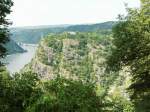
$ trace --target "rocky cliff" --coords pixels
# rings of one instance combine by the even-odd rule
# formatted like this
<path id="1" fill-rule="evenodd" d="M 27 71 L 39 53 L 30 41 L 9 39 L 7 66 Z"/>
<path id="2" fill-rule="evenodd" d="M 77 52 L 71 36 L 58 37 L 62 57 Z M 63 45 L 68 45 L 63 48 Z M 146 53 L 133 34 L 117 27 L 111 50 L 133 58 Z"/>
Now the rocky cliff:
<path id="1" fill-rule="evenodd" d="M 32 61 L 28 66 L 30 69 L 39 74 L 39 76 L 43 79 L 51 79 L 59 75 L 63 76 L 67 78 L 79 79 L 90 80 L 102 80 L 102 76 L 104 75 L 105 65 L 105 58 L 107 55 L 107 49 L 109 48 L 110 44 L 110 37 L 104 36 L 100 36 L 96 34 L 90 33 L 62 33 L 64 34 L 50 35 L 49 35 L 40 42 L 35 58 Z"/>
<path id="2" fill-rule="evenodd" d="M 66 78 L 78 80 L 84 80 L 84 81 L 96 83 L 102 87 L 107 88 L 105 89 L 109 91 L 108 94 L 112 96 L 118 95 L 128 98 L 128 94 L 125 94 L 126 89 L 130 83 L 130 79 L 128 71 L 129 70 L 128 68 L 122 71 L 115 73 L 109 73 L 111 74 L 105 72 L 106 68 L 106 60 L 107 56 L 111 53 L 110 50 L 112 46 L 111 42 L 112 40 L 111 35 L 101 35 L 93 33 L 62 33 L 64 34 L 50 35 L 49 35 L 42 40 L 39 45 L 36 55 L 33 59 L 32 62 L 25 67 L 24 70 L 29 70 L 29 69 L 38 74 L 41 79 L 43 80 L 52 79 L 58 76 L 62 76 Z"/>

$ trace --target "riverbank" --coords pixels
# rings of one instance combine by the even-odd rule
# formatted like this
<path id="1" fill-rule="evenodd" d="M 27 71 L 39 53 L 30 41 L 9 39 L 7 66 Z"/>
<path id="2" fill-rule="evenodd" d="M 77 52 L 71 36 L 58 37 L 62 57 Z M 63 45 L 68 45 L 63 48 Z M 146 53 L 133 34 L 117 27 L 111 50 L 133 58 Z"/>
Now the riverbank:
<path id="1" fill-rule="evenodd" d="M 37 46 L 35 45 L 22 45 L 21 47 L 27 51 L 23 53 L 18 53 L 10 55 L 7 56 L 4 60 L 5 64 L 6 62 L 6 67 L 8 71 L 12 74 L 18 72 L 27 64 L 31 61 L 35 54 Z"/>

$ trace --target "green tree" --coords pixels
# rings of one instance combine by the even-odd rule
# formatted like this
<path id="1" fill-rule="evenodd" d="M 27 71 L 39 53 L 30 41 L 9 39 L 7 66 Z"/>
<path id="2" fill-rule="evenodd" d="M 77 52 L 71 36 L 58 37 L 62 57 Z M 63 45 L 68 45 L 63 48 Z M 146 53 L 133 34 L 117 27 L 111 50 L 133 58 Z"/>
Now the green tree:
<path id="1" fill-rule="evenodd" d="M 31 104 L 27 109 L 26 111 L 29 112 L 99 112 L 103 109 L 102 100 L 98 95 L 97 97 L 96 92 L 93 84 L 88 83 L 84 83 L 80 81 L 76 81 L 69 79 L 65 79 L 60 77 L 50 81 L 45 82 L 43 85 L 44 85 L 44 94 L 39 97 L 36 102 Z"/>
<path id="2" fill-rule="evenodd" d="M 10 23 L 6 17 L 9 13 L 10 15 L 12 4 L 13 6 L 13 2 L 10 0 L 0 0 L 0 58 L 4 57 L 6 54 L 6 50 L 4 46 L 5 43 L 9 41 L 9 32 L 7 28 Z"/>
<path id="3" fill-rule="evenodd" d="M 10 76 L 6 71 L 6 70 L 1 68 L 0 73 L 0 111 L 3 112 L 23 112 L 30 102 L 31 97 L 33 102 L 35 100 L 33 99 L 40 96 L 38 96 L 40 93 L 40 89 L 36 88 L 39 86 L 37 86 L 39 79 L 38 81 L 37 75 L 31 72 L 27 72 L 20 74 L 15 74 L 14 77 L 10 77 Z"/>
<path id="4" fill-rule="evenodd" d="M 0 111 L 3 112 L 7 112 L 9 107 L 8 104 L 9 100 L 12 101 L 7 97 L 10 95 L 8 95 L 11 84 L 10 85 L 11 77 L 10 78 L 9 73 L 7 72 L 5 67 L 0 67 Z"/>
<path id="5" fill-rule="evenodd" d="M 150 81 L 150 1 L 148 0 L 141 0 L 141 8 L 137 9 L 127 9 L 128 13 L 127 17 L 123 18 L 120 18 L 120 22 L 113 29 L 113 35 L 114 39 L 113 41 L 114 47 L 112 48 L 112 52 L 108 59 L 107 64 L 108 62 L 108 70 L 118 71 L 119 70 L 123 69 L 124 67 L 128 67 L 132 77 L 132 82 L 129 88 L 129 90 L 131 94 L 131 99 L 134 103 L 136 107 L 136 111 L 142 112 L 146 112 L 150 111 L 150 84 L 149 79 Z"/>
<path id="6" fill-rule="evenodd" d="M 11 108 L 11 112 L 14 112 L 12 111 L 17 112 L 15 111 L 19 112 L 22 112 L 28 105 L 30 101 L 31 96 L 33 99 L 35 95 L 36 97 L 36 94 L 40 94 L 37 92 L 39 92 L 37 88 L 36 89 L 39 80 L 37 76 L 37 74 L 30 72 L 24 72 L 26 73 L 18 74 L 18 73 L 14 75 L 14 76 L 12 80 L 12 85 L 10 89 L 12 91 L 8 94 L 10 94 L 9 96 L 14 99 L 10 101 L 13 101 L 10 108 Z"/>
<path id="7" fill-rule="evenodd" d="M 3 58 L 6 54 L 6 49 L 4 48 L 4 44 L 9 41 L 9 32 L 7 28 L 8 25 L 10 24 L 6 18 L 7 14 L 10 14 L 11 10 L 12 9 L 10 9 L 13 4 L 14 3 L 10 0 L 0 0 L 0 58 Z M 11 78 L 9 74 L 6 70 L 7 69 L 3 67 L 1 62 L 0 63 L 0 111 L 5 112 L 7 112 L 9 107 L 8 104 L 9 100 L 12 101 L 9 99 L 7 98 L 9 92 L 10 84 L 11 86 L 10 82 Z"/>

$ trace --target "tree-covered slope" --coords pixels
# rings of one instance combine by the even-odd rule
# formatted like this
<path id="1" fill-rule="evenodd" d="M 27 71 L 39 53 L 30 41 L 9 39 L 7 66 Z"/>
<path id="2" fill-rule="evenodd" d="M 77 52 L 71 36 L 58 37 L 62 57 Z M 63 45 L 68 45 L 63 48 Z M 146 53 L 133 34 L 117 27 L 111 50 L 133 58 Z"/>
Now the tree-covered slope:
<path id="1" fill-rule="evenodd" d="M 63 29 L 61 28 L 42 28 L 38 27 L 40 28 L 34 28 L 36 29 L 32 28 L 30 30 L 30 26 L 29 28 L 21 28 L 11 29 L 12 36 L 11 37 L 14 41 L 24 43 L 36 44 L 39 43 L 39 42 L 43 36 L 48 34 L 51 33 L 57 33 L 61 31 Z"/>
<path id="2" fill-rule="evenodd" d="M 109 30 L 107 31 L 111 30 L 111 28 L 117 23 L 115 22 L 107 22 L 103 23 L 87 25 L 68 25 L 52 26 L 42 26 L 30 27 L 14 28 L 11 29 L 12 37 L 12 39 L 16 41 L 16 42 L 31 43 L 37 44 L 40 40 L 41 38 L 50 33 L 54 33 L 71 32 L 88 32 L 104 30 Z"/>
<path id="3" fill-rule="evenodd" d="M 7 49 L 7 54 L 21 53 L 26 51 L 25 50 L 19 46 L 16 42 L 11 39 L 10 40 L 10 41 L 3 46 Z"/>
<path id="4" fill-rule="evenodd" d="M 117 23 L 113 21 L 108 21 L 110 22 L 106 22 L 97 24 L 81 25 L 75 25 L 67 27 L 66 30 L 67 31 L 82 32 L 89 32 L 101 30 L 105 30 L 112 29 L 112 27 Z"/>

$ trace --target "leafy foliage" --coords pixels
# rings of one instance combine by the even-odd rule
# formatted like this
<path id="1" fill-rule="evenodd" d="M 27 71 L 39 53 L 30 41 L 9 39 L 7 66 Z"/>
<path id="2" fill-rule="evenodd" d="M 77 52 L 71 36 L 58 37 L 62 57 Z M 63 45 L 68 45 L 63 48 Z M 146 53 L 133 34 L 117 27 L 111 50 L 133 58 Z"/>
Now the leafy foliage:
<path id="1" fill-rule="evenodd" d="M 7 72 L 5 73 L 6 70 L 3 70 L 3 73 L 1 70 L 0 74 L 1 78 L 0 77 L 1 86 L 0 84 L 1 89 L 0 102 L 0 111 L 5 112 L 23 112 L 26 107 L 27 107 L 29 103 L 29 99 L 37 95 L 38 93 L 38 89 L 34 88 L 37 86 L 37 82 L 38 80 L 37 75 L 30 72 L 28 72 L 21 74 L 15 74 L 15 76 L 13 78 L 9 76 L 9 74 Z"/>
<path id="2" fill-rule="evenodd" d="M 9 41 L 9 32 L 7 28 L 7 27 L 10 23 L 6 18 L 7 14 L 10 14 L 11 10 L 11 5 L 12 7 L 13 3 L 11 0 L 1 0 L 0 3 L 0 58 L 4 57 L 6 54 L 6 48 L 4 46 L 5 43 Z"/>
<path id="3" fill-rule="evenodd" d="M 116 71 L 122 69 L 126 66 L 128 66 L 130 70 L 130 72 L 132 76 L 132 83 L 129 88 L 131 94 L 131 98 L 134 102 L 137 108 L 136 112 L 137 111 L 141 112 L 146 112 L 150 111 L 149 101 L 150 95 L 150 82 L 149 84 L 150 76 L 150 37 L 150 4 L 149 0 L 141 0 L 142 5 L 140 9 L 128 9 L 128 15 L 125 19 L 121 18 L 121 20 L 119 24 L 114 27 L 113 32 L 114 41 L 113 41 L 115 46 L 114 47 L 112 53 L 109 58 L 108 61 L 108 66 L 111 70 Z"/>
<path id="4" fill-rule="evenodd" d="M 97 112 L 101 111 L 102 107 L 102 103 L 100 98 L 96 95 L 94 87 L 92 84 L 86 83 L 85 84 L 79 81 L 68 80 L 63 78 L 56 78 L 56 79 L 44 83 L 44 85 L 46 92 L 33 104 L 26 110 L 29 112 L 34 112 L 32 111 L 41 112 L 49 111 L 54 112 L 77 112 L 90 112 L 92 111 Z"/>

